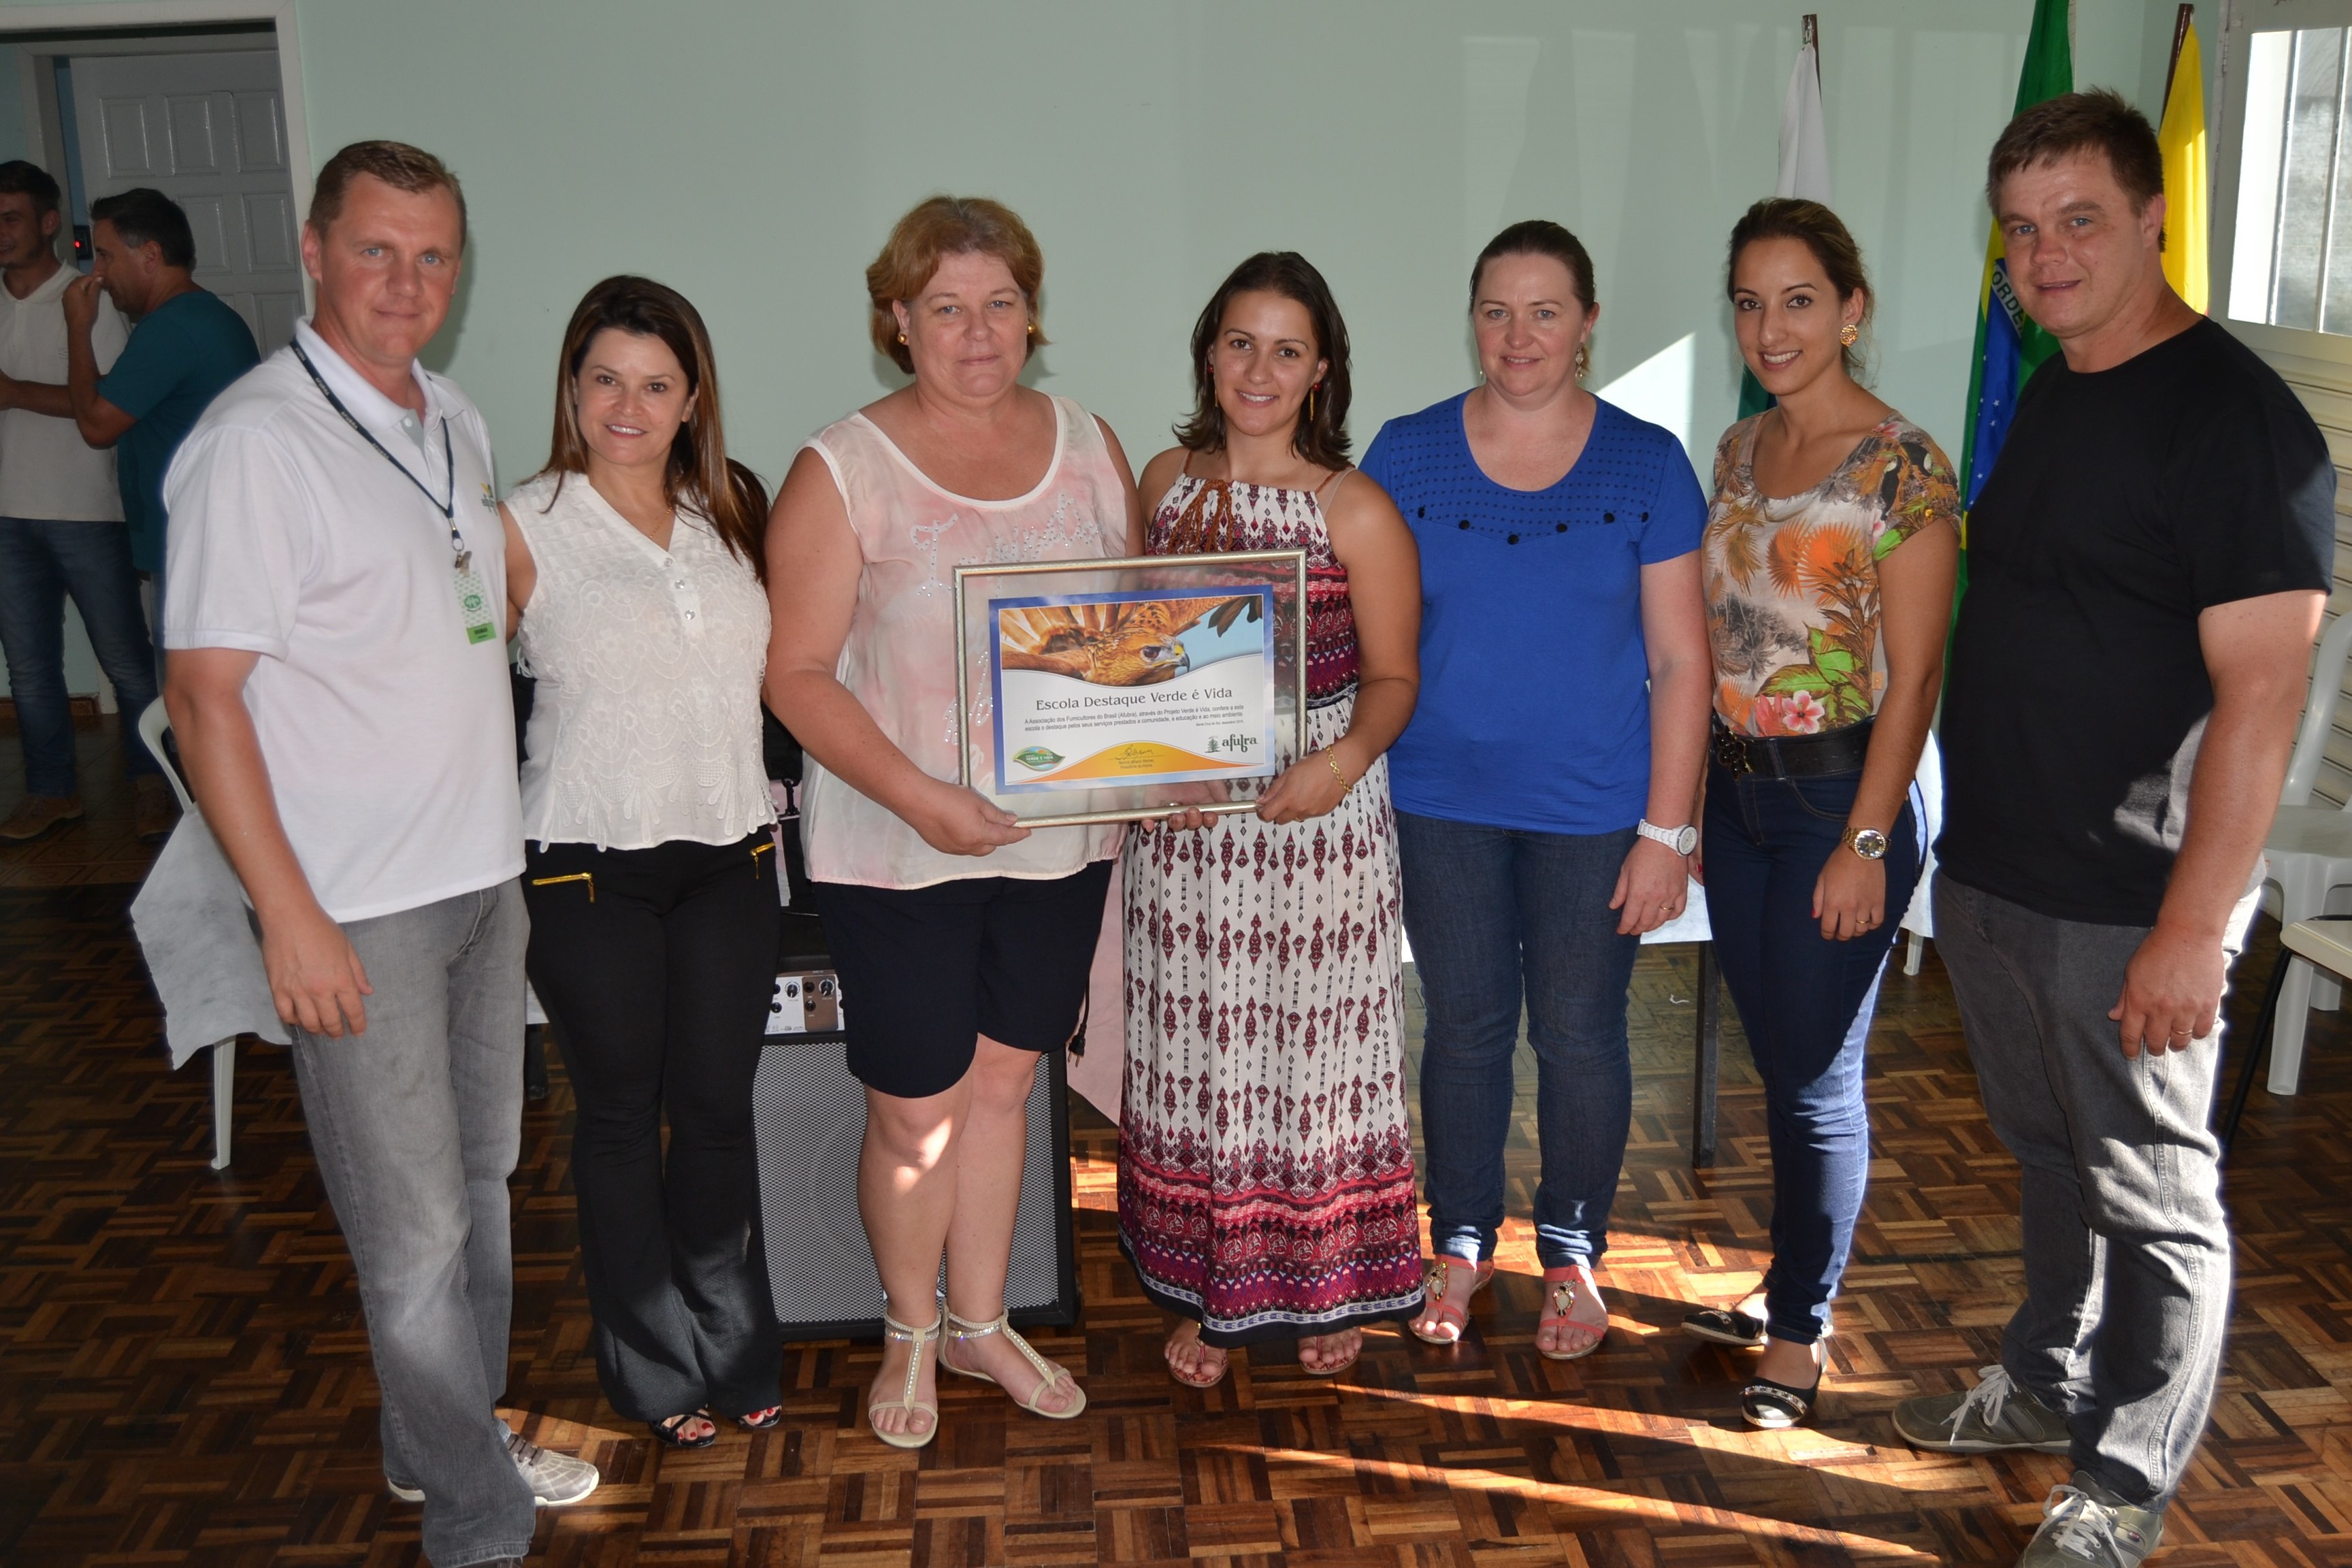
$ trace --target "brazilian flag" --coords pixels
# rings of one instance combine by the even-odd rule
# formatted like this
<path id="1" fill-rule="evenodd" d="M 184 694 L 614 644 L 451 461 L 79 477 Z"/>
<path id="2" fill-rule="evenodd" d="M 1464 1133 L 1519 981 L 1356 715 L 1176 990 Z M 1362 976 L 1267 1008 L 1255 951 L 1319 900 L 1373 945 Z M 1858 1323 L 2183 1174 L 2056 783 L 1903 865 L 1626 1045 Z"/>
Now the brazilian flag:
<path id="1" fill-rule="evenodd" d="M 1990 237 L 1979 299 L 1960 476 L 1965 506 L 1972 506 L 1994 467 L 2012 419 L 2019 393 L 2031 374 L 2058 350 L 2056 342 L 2026 316 L 2011 285 L 2005 259 L 2003 239 L 1997 219 Z M 2013 114 L 2073 90 L 2069 0 L 2036 0 Z M 1960 587 L 1965 590 L 1968 568 L 1964 548 L 1960 566 Z"/>

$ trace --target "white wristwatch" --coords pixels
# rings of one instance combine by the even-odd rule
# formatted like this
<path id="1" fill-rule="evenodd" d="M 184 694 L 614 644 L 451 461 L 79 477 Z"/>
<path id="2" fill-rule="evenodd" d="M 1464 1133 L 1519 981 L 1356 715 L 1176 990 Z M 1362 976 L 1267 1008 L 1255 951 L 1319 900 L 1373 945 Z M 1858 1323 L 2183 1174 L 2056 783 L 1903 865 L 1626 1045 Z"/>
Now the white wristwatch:
<path id="1" fill-rule="evenodd" d="M 1637 825 L 1637 835 L 1665 846 L 1680 856 L 1688 857 L 1697 848 L 1699 836 L 1695 825 L 1687 825 L 1671 829 L 1659 826 L 1643 818 Z"/>

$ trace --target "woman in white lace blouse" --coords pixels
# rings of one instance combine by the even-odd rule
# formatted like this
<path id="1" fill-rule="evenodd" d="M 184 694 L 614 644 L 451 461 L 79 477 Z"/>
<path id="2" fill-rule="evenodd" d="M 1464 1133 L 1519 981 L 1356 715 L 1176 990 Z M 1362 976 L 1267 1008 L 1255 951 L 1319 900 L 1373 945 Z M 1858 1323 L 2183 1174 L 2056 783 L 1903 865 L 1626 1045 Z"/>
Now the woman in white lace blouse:
<path id="1" fill-rule="evenodd" d="M 770 626 L 760 542 L 767 501 L 757 478 L 725 456 L 712 353 L 701 318 L 674 289 L 641 278 L 614 277 L 592 288 L 573 314 L 561 353 L 551 456 L 506 502 L 507 581 L 525 670 L 538 682 L 521 774 L 531 933 L 527 967 L 569 1071 L 578 1105 L 572 1163 L 596 1363 L 607 1399 L 669 1445 L 701 1448 L 717 1439 L 713 1410 L 754 1431 L 776 1425 L 781 1347 L 756 1228 L 757 1176 L 751 1095 L 772 986 L 780 902 L 761 743 L 761 691 Z"/>

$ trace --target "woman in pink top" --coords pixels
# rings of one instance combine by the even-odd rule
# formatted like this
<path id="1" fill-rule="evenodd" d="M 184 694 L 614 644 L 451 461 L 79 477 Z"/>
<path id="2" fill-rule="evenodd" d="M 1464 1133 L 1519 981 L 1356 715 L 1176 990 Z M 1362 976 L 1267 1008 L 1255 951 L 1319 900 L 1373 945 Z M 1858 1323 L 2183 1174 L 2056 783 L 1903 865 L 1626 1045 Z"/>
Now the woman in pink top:
<path id="1" fill-rule="evenodd" d="M 929 1347 L 947 1335 L 947 1369 L 1000 1384 L 1024 1409 L 1057 1420 L 1077 1415 L 1086 1397 L 1068 1371 L 1041 1357 L 1006 1323 L 1002 1300 L 1025 1154 L 1024 1110 L 1039 1053 L 1064 1045 L 1076 1029 L 1119 832 L 1113 826 L 1029 829 L 959 784 L 953 629 L 954 567 L 962 563 L 1139 555 L 1143 523 L 1127 462 L 1109 429 L 1075 404 L 1018 384 L 1030 349 L 1045 342 L 1036 317 L 1043 257 L 1018 216 L 985 199 L 932 197 L 903 216 L 867 274 L 874 342 L 913 382 L 813 437 L 787 473 L 767 540 L 773 626 L 767 701 L 807 751 L 804 847 L 845 1002 L 849 1065 L 868 1091 L 859 1201 L 887 1300 L 885 1352 L 867 1412 L 877 1436 L 899 1448 L 928 1445 L 939 1426 Z M 943 1253 L 948 1257 L 948 1308 L 942 1323 L 934 1295 Z"/>

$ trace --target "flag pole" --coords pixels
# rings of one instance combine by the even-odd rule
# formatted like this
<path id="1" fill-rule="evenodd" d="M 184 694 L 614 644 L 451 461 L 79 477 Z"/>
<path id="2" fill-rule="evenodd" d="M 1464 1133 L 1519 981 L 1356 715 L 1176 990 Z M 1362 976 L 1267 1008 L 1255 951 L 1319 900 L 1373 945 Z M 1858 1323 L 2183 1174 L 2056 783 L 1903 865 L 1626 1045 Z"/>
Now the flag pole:
<path id="1" fill-rule="evenodd" d="M 1802 18 L 1802 45 L 1812 49 L 1816 73 L 1816 87 L 1821 84 L 1818 14 L 1806 14 Z"/>
<path id="2" fill-rule="evenodd" d="M 2190 26 L 2194 8 L 2193 4 L 2183 3 L 2178 7 L 2176 25 L 2168 58 L 2167 79 L 2163 96 L 2159 102 L 2159 116 L 2162 111 L 2161 106 L 2169 102 L 2172 86 L 2181 51 Z"/>

